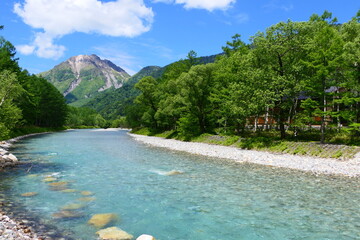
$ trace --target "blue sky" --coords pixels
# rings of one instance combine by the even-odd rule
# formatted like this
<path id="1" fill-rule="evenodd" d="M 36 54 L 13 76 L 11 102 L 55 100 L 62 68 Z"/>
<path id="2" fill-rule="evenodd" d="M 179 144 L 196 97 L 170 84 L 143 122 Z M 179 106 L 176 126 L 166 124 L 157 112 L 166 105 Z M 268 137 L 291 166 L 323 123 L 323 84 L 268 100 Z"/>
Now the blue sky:
<path id="1" fill-rule="evenodd" d="M 314 13 L 321 15 L 324 10 L 329 10 L 342 23 L 350 20 L 360 8 L 360 0 L 241 0 L 87 0 L 0 0 L 0 24 L 6 27 L 0 33 L 16 47 L 20 66 L 32 73 L 37 73 L 48 70 L 63 61 L 73 56 L 83 54 L 96 54 L 102 58 L 110 60 L 131 74 L 135 73 L 145 66 L 154 65 L 163 66 L 185 57 L 190 50 L 194 50 L 200 56 L 205 56 L 221 53 L 221 48 L 236 33 L 240 34 L 245 42 L 258 31 L 264 31 L 268 27 L 281 21 L 306 21 Z"/>

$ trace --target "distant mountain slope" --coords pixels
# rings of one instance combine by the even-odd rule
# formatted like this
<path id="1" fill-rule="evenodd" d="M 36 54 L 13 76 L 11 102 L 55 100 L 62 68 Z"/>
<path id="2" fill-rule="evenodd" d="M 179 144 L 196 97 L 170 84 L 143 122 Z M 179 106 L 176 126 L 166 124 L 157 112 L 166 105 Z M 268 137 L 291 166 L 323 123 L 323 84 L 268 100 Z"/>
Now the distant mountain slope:
<path id="1" fill-rule="evenodd" d="M 156 66 L 149 66 L 142 69 L 136 74 L 131 77 L 121 88 L 117 89 L 113 88 L 98 94 L 90 101 L 83 106 L 92 108 L 99 112 L 103 116 L 108 119 L 116 119 L 119 115 L 124 115 L 126 106 L 130 105 L 139 93 L 139 91 L 133 87 L 141 78 L 148 76 L 152 76 L 155 78 L 159 78 L 163 74 L 164 68 Z"/>
<path id="2" fill-rule="evenodd" d="M 162 77 L 167 68 L 174 64 L 174 62 L 164 67 L 154 66 L 149 66 L 142 69 L 136 74 L 129 78 L 125 84 L 121 88 L 117 89 L 113 89 L 102 92 L 97 95 L 87 103 L 84 106 L 92 108 L 99 112 L 103 116 L 107 119 L 115 119 L 119 117 L 125 115 L 125 110 L 127 106 L 132 104 L 134 100 L 140 93 L 134 86 L 140 79 L 147 76 L 151 76 L 157 79 Z M 215 62 L 217 55 L 212 55 L 198 58 L 198 63 L 203 64 Z"/>
<path id="3" fill-rule="evenodd" d="M 80 55 L 72 57 L 56 66 L 52 69 L 46 72 L 40 73 L 41 76 L 45 78 L 55 86 L 65 97 L 69 103 L 78 102 L 74 105 L 81 105 L 89 100 L 100 92 L 113 87 L 116 89 L 120 88 L 130 77 L 130 75 L 110 61 L 101 59 L 95 55 Z"/>

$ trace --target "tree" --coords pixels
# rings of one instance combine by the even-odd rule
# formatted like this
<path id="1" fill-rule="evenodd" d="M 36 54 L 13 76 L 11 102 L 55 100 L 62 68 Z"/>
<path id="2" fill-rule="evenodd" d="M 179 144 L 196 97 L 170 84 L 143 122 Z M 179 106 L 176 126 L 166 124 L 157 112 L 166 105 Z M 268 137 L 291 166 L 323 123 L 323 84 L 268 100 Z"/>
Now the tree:
<path id="1" fill-rule="evenodd" d="M 223 56 L 217 63 L 217 69 L 215 75 L 216 79 L 211 98 L 213 103 L 216 107 L 214 109 L 217 121 L 226 132 L 228 128 L 234 127 L 237 133 L 244 129 L 248 119 L 250 117 L 259 115 L 265 108 L 266 104 L 269 100 L 268 84 L 266 82 L 266 77 L 262 73 L 260 68 L 261 64 L 257 60 L 256 55 L 254 55 L 250 48 L 243 43 L 237 43 L 236 46 L 241 46 L 241 47 L 231 50 L 231 54 Z"/>
<path id="2" fill-rule="evenodd" d="M 10 132 L 13 128 L 17 126 L 22 117 L 21 109 L 17 107 L 14 103 L 14 99 L 20 96 L 24 91 L 20 84 L 19 84 L 15 73 L 5 70 L 0 72 L 0 139 L 4 139 L 9 137 Z"/>
<path id="3" fill-rule="evenodd" d="M 183 111 L 183 102 L 181 97 L 179 94 L 178 78 L 183 74 L 188 72 L 191 68 L 191 67 L 199 64 L 196 52 L 191 50 L 187 55 L 187 59 L 176 62 L 168 66 L 163 76 L 159 80 L 160 84 L 158 87 L 158 91 L 162 93 L 159 96 L 159 106 L 157 111 L 155 117 L 158 123 L 158 127 L 162 129 L 176 129 L 177 127 L 178 121 L 184 112 Z"/>
<path id="4" fill-rule="evenodd" d="M 178 96 L 181 100 L 183 105 L 182 109 L 184 113 L 179 120 L 180 130 L 187 134 L 189 133 L 189 130 L 194 131 L 190 134 L 195 135 L 199 133 L 204 133 L 211 128 L 211 123 L 209 117 L 209 115 L 213 110 L 210 100 L 210 96 L 214 81 L 213 73 L 216 65 L 209 63 L 211 64 L 193 66 L 188 73 L 183 73 L 177 80 Z"/>
<path id="5" fill-rule="evenodd" d="M 135 88 L 139 89 L 142 93 L 135 99 L 135 103 L 143 105 L 145 107 L 145 111 L 142 115 L 142 122 L 147 126 L 156 129 L 158 125 L 157 121 L 155 118 L 155 113 L 157 112 L 158 108 L 159 100 L 158 83 L 153 77 L 149 76 L 142 78 L 136 85 L 135 83 Z"/>
<path id="6" fill-rule="evenodd" d="M 307 68 L 307 75 L 309 76 L 309 80 L 307 83 L 307 87 L 309 94 L 313 97 L 320 99 L 320 108 L 322 109 L 321 118 L 321 132 L 320 137 L 321 143 L 324 143 L 325 139 L 326 116 L 328 115 L 328 97 L 330 92 L 326 90 L 333 86 L 337 86 L 341 76 L 339 66 L 342 66 L 342 56 L 344 43 L 335 24 L 337 20 L 332 18 L 332 14 L 326 11 L 325 11 L 322 16 L 312 15 L 308 24 L 309 28 L 309 36 L 305 44 L 307 52 L 307 57 L 303 62 Z"/>
<path id="7" fill-rule="evenodd" d="M 236 35 L 232 36 L 232 40 L 231 42 L 229 41 L 226 42 L 226 46 L 222 47 L 222 49 L 225 54 L 225 55 L 229 57 L 232 53 L 240 51 L 245 48 L 248 48 L 248 44 L 247 46 L 241 39 L 241 35 L 239 34 L 234 34 Z"/>
<path id="8" fill-rule="evenodd" d="M 293 22 L 289 21 L 276 24 L 268 28 L 265 33 L 257 33 L 252 39 L 253 52 L 259 63 L 259 67 L 261 71 L 268 89 L 272 92 L 273 100 L 268 104 L 273 105 L 275 118 L 279 126 L 281 138 L 285 138 L 286 134 L 285 124 L 290 122 L 298 103 L 297 100 L 301 93 L 303 81 L 302 80 L 302 69 L 301 60 L 304 55 L 303 43 L 305 35 L 304 23 Z"/>
<path id="9" fill-rule="evenodd" d="M 341 36 L 344 42 L 343 49 L 343 59 L 345 64 L 342 64 L 343 68 L 343 72 L 346 80 L 341 86 L 347 89 L 342 98 L 338 100 L 338 103 L 347 106 L 341 114 L 342 117 L 350 123 L 360 123 L 360 9 L 356 16 L 352 18 L 349 22 L 343 24 L 340 29 Z"/>

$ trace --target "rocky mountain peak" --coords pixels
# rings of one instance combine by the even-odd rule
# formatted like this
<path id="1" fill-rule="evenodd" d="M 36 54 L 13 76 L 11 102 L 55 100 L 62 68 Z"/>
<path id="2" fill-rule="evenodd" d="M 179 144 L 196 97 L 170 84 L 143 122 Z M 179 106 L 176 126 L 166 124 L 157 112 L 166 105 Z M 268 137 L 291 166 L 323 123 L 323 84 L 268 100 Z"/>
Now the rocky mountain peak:
<path id="1" fill-rule="evenodd" d="M 90 55 L 82 55 L 74 56 L 56 66 L 49 71 L 40 74 L 56 86 L 64 96 L 76 101 L 82 99 L 91 97 L 98 92 L 103 91 L 112 87 L 119 88 L 131 77 L 128 73 L 120 67 L 108 60 L 104 60 L 94 54 Z"/>

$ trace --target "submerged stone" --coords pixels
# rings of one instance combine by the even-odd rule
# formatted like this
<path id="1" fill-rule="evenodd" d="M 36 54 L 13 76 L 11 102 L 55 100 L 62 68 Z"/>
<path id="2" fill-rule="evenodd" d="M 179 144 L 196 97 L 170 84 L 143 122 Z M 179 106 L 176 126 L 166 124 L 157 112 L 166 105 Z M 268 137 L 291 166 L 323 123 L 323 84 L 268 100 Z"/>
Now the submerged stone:
<path id="1" fill-rule="evenodd" d="M 59 182 L 52 182 L 47 185 L 54 187 L 61 186 L 65 186 L 69 183 L 65 181 L 61 181 Z"/>
<path id="2" fill-rule="evenodd" d="M 105 240 L 129 240 L 133 239 L 133 236 L 130 234 L 116 227 L 111 227 L 109 228 L 103 229 L 96 232 L 97 235 L 99 235 L 100 239 Z"/>
<path id="3" fill-rule="evenodd" d="M 90 202 L 96 200 L 96 198 L 94 197 L 84 197 L 76 199 L 79 201 L 88 202 Z"/>
<path id="4" fill-rule="evenodd" d="M 55 218 L 78 218 L 83 216 L 83 214 L 78 212 L 66 210 L 63 210 L 53 214 L 52 216 Z"/>
<path id="5" fill-rule="evenodd" d="M 89 221 L 88 220 L 88 224 L 93 225 L 96 227 L 101 228 L 102 228 L 109 224 L 109 223 L 114 221 L 118 219 L 117 215 L 112 213 L 107 213 L 103 214 L 97 214 L 93 215 Z"/>
<path id="6" fill-rule="evenodd" d="M 153 236 L 145 234 L 143 234 L 136 239 L 137 240 L 156 240 Z"/>
<path id="7" fill-rule="evenodd" d="M 22 194 L 21 195 L 21 196 L 26 197 L 31 197 L 39 194 L 36 192 L 27 192 Z"/>
<path id="8" fill-rule="evenodd" d="M 90 191 L 81 191 L 81 194 L 84 196 L 90 196 L 95 194 Z"/>
<path id="9" fill-rule="evenodd" d="M 26 176 L 29 178 L 34 178 L 40 176 L 37 174 L 30 174 Z"/>
<path id="10" fill-rule="evenodd" d="M 181 171 L 176 170 L 172 170 L 172 171 L 167 172 L 163 175 L 169 176 L 183 174 L 183 172 Z"/>
<path id="11" fill-rule="evenodd" d="M 54 186 L 49 188 L 49 190 L 54 191 L 63 191 L 67 189 L 67 186 L 63 186 L 59 185 L 61 186 Z"/>
<path id="12" fill-rule="evenodd" d="M 63 189 L 65 190 L 61 190 L 61 192 L 66 193 L 73 193 L 78 191 L 75 189 Z"/>
<path id="13" fill-rule="evenodd" d="M 52 182 L 57 181 L 57 178 L 51 177 L 47 177 L 43 179 L 43 182 Z"/>
<path id="14" fill-rule="evenodd" d="M 61 209 L 64 210 L 76 210 L 86 207 L 86 205 L 82 203 L 71 203 L 73 204 L 68 204 L 62 207 Z"/>

